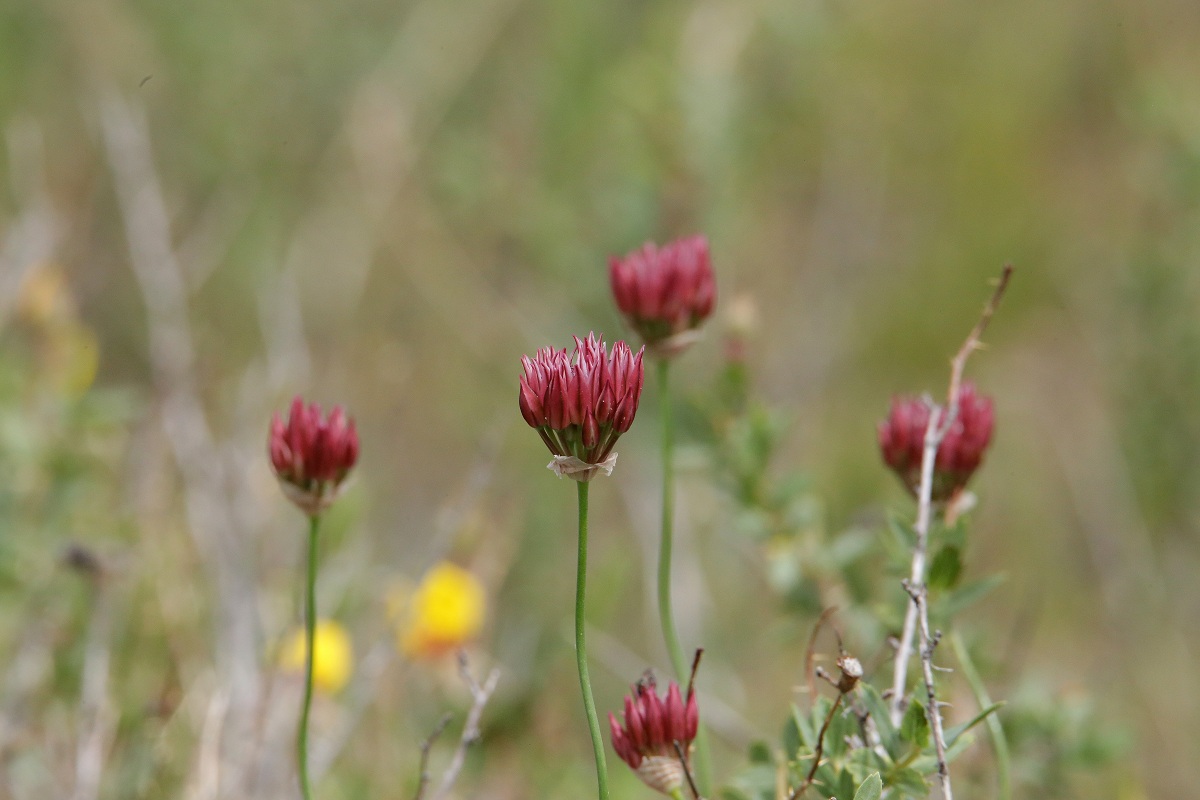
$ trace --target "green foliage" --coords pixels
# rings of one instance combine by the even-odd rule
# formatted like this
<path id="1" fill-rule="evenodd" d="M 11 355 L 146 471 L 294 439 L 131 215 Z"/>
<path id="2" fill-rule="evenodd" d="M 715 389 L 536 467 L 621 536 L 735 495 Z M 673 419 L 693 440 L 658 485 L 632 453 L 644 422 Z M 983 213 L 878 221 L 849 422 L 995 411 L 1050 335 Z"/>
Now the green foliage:
<path id="1" fill-rule="evenodd" d="M 945 545 L 934 556 L 929 567 L 928 583 L 931 589 L 950 589 L 956 585 L 961 574 L 963 566 L 961 554 L 959 548 L 953 545 Z"/>
<path id="2" fill-rule="evenodd" d="M 928 746 L 930 741 L 930 729 L 925 709 L 919 700 L 914 698 L 910 702 L 902 718 L 899 734 L 901 741 L 908 743 L 919 750 Z"/>
<path id="3" fill-rule="evenodd" d="M 854 800 L 879 800 L 882 794 L 882 781 L 879 773 L 876 772 L 871 774 L 858 788 L 854 795 Z"/>

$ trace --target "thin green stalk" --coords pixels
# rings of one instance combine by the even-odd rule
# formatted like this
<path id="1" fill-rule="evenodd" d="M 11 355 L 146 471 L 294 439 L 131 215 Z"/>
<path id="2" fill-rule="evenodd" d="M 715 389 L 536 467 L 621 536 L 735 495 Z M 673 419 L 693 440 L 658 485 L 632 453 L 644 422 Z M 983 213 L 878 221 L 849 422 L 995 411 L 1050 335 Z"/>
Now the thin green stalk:
<path id="1" fill-rule="evenodd" d="M 663 493 L 657 588 L 660 621 L 666 646 L 677 680 L 683 682 L 687 675 L 687 666 L 674 623 L 671 590 L 671 575 L 673 540 L 674 495 L 673 430 L 672 406 L 669 388 L 669 362 L 666 358 L 657 361 L 661 406 Z"/>
<path id="2" fill-rule="evenodd" d="M 999 789 L 998 800 L 1011 800 L 1010 758 L 1003 726 L 994 712 L 988 715 L 984 721 L 988 728 L 996 758 Z M 962 669 L 962 673 L 973 693 L 976 701 L 981 710 L 990 708 L 993 704 L 985 685 L 960 635 L 955 631 L 951 636 L 951 644 Z"/>
<path id="3" fill-rule="evenodd" d="M 674 505 L 673 415 L 669 382 L 670 361 L 664 357 L 656 360 L 661 405 L 663 490 L 660 541 L 657 581 L 657 593 L 659 616 L 665 644 L 677 679 L 682 686 L 689 676 L 688 665 L 676 631 L 672 604 L 671 581 Z M 700 726 L 695 740 L 696 748 L 695 762 L 697 783 L 704 794 L 710 794 L 712 782 L 710 753 L 705 728 Z"/>
<path id="4" fill-rule="evenodd" d="M 578 489 L 578 557 L 575 620 L 575 631 L 577 664 L 586 715 L 592 742 L 597 773 L 598 795 L 601 800 L 608 800 L 609 796 L 605 751 L 589 677 L 585 636 L 585 619 L 588 518 L 588 482 L 581 481 L 577 483 Z"/>
<path id="5" fill-rule="evenodd" d="M 301 789 L 304 800 L 311 800 L 311 791 L 308 772 L 308 724 L 313 691 L 313 669 L 315 646 L 315 589 L 317 570 L 317 546 L 320 517 L 317 513 L 310 517 L 308 544 L 305 606 L 306 644 L 304 698 L 297 736 L 297 754 Z"/>

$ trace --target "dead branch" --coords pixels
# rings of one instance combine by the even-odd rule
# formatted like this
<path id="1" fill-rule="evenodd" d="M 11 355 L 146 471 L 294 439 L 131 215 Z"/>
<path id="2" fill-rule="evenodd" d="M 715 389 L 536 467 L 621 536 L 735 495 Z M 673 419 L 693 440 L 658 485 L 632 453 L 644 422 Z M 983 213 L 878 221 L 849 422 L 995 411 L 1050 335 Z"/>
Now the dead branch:
<path id="1" fill-rule="evenodd" d="M 958 416 L 962 377 L 969 355 L 981 347 L 980 339 L 1005 292 L 1013 270 L 1012 265 L 1005 265 L 997 284 L 979 319 L 952 360 L 946 407 L 942 408 L 930 401 L 930 414 L 924 437 L 917 514 L 914 530 L 917 540 L 913 553 L 911 572 L 906 587 L 912 601 L 908 606 L 895 661 L 891 711 L 893 723 L 899 725 L 904 709 L 907 667 L 919 621 L 921 640 L 920 652 L 930 703 L 929 714 L 938 756 L 938 771 L 944 800 L 952 800 L 940 709 L 935 700 L 932 659 L 934 644 L 929 632 L 925 579 L 929 531 L 932 512 L 932 485 L 937 453 L 942 442 Z"/>
<path id="2" fill-rule="evenodd" d="M 500 673 L 499 668 L 493 668 L 482 685 L 476 682 L 469 670 L 469 665 L 465 652 L 460 651 L 458 655 L 459 673 L 470 692 L 473 702 L 466 719 L 462 733 L 449 765 L 443 774 L 441 781 L 430 800 L 442 800 L 449 792 L 458 777 L 465 762 L 466 753 L 469 747 L 479 740 L 480 736 L 479 726 L 484 709 L 499 681 Z"/>

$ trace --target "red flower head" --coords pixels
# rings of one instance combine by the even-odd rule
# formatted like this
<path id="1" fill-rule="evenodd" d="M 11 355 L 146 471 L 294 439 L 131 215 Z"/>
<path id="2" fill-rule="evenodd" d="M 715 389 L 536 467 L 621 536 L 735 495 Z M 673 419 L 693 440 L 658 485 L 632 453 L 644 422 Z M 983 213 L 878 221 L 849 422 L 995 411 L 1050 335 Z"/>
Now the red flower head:
<path id="1" fill-rule="evenodd" d="M 973 384 L 964 383 L 960 389 L 958 414 L 940 445 L 936 456 L 932 496 L 934 501 L 940 502 L 950 500 L 963 489 L 981 462 L 992 437 L 994 422 L 994 412 L 991 398 L 977 393 Z M 893 399 L 888 419 L 878 425 L 879 444 L 885 463 L 898 474 L 914 497 L 918 493 L 925 432 L 928 425 L 930 409 L 927 403 L 919 398 L 903 397 Z"/>
<path id="2" fill-rule="evenodd" d="M 286 426 L 277 413 L 272 416 L 268 442 L 271 464 L 288 498 L 309 515 L 316 515 L 329 506 L 336 497 L 343 481 L 358 459 L 359 441 L 354 422 L 348 418 L 341 406 L 335 406 L 325 420 L 318 404 L 306 405 L 298 395 L 292 402 Z"/>
<path id="3" fill-rule="evenodd" d="M 658 696 L 653 675 L 648 675 L 632 687 L 634 693 L 624 699 L 623 728 L 610 711 L 609 716 L 612 744 L 615 751 L 639 776 L 650 787 L 666 795 L 672 795 L 680 791 L 684 785 L 685 773 L 674 745 L 677 741 L 686 755 L 698 729 L 698 709 L 694 692 L 690 689 L 684 702 L 678 684 L 670 681 L 665 699 Z"/>
<path id="4" fill-rule="evenodd" d="M 630 428 L 637 410 L 644 381 L 643 354 L 640 349 L 635 355 L 625 342 L 617 341 L 607 353 L 602 339 L 590 333 L 585 341 L 575 337 L 575 353 L 568 356 L 567 349 L 539 348 L 534 358 L 522 357 L 523 373 L 520 378 L 519 406 L 524 420 L 537 430 L 554 456 L 549 468 L 561 476 L 566 475 L 580 481 L 588 481 L 600 471 L 610 474 L 617 456 L 611 452 L 618 438 Z"/>
<path id="5" fill-rule="evenodd" d="M 671 357 L 682 351 L 697 338 L 696 329 L 714 311 L 716 288 L 707 239 L 701 235 L 676 241 L 659 248 L 650 242 L 622 258 L 610 258 L 610 283 L 618 308 L 654 354 L 663 357 Z"/>

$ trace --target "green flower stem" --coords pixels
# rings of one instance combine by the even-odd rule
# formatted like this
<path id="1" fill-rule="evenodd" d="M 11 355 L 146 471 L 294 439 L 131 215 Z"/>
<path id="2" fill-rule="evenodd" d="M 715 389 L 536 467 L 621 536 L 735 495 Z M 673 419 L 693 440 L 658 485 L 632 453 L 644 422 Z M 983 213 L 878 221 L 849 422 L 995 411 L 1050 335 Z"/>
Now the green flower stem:
<path id="1" fill-rule="evenodd" d="M 306 645 L 304 698 L 297 736 L 297 754 L 300 784 L 304 800 L 311 800 L 311 791 L 308 773 L 308 723 L 313 692 L 313 671 L 315 644 L 315 589 L 317 570 L 317 547 L 320 518 L 319 514 L 315 514 L 310 517 L 308 544 L 305 605 Z"/>
<path id="2" fill-rule="evenodd" d="M 1010 756 L 1002 724 L 995 713 L 986 716 L 985 723 L 988 727 L 996 759 L 998 778 L 998 800 L 1011 800 Z M 993 704 L 985 685 L 960 635 L 956 632 L 951 634 L 950 641 L 965 678 L 981 710 L 990 708 Z"/>
<path id="3" fill-rule="evenodd" d="M 673 540 L 674 497 L 673 418 L 669 381 L 670 361 L 661 357 L 657 362 L 661 409 L 663 490 L 660 542 L 657 580 L 658 608 L 664 640 L 676 677 L 682 688 L 690 676 L 689 668 L 676 631 L 672 606 L 671 575 Z M 696 752 L 694 761 L 698 786 L 705 795 L 710 794 L 712 782 L 710 753 L 706 731 L 701 724 L 695 740 Z"/>
<path id="4" fill-rule="evenodd" d="M 581 689 L 592 742 L 597 773 L 598 795 L 600 800 L 608 800 L 609 794 L 605 752 L 589 676 L 585 638 L 585 612 L 588 528 L 587 524 L 589 483 L 581 480 L 578 484 L 578 557 L 575 619 L 576 656 Z"/>

